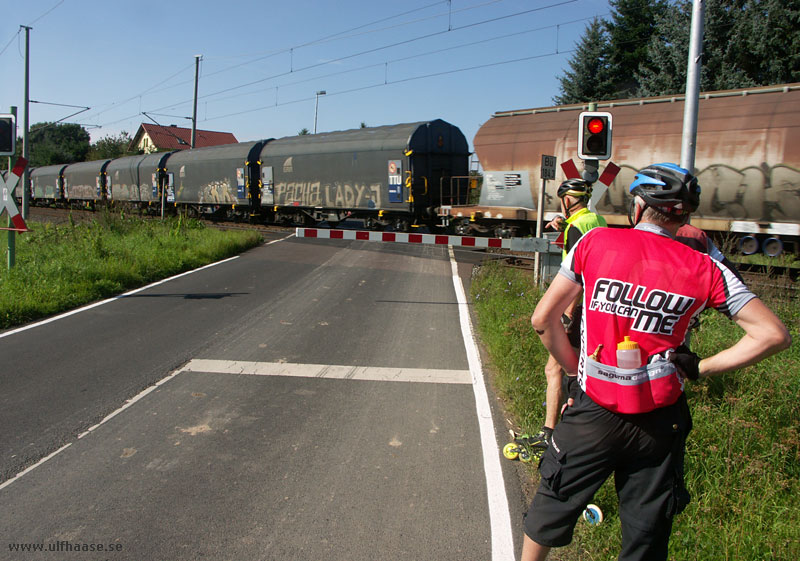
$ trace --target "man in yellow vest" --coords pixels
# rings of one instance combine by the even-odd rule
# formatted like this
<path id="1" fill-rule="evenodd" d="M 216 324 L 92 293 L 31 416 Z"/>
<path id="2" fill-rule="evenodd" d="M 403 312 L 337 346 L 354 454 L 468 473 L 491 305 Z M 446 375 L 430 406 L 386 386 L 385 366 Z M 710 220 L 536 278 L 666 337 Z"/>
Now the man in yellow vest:
<path id="1" fill-rule="evenodd" d="M 564 217 L 559 216 L 548 224 L 548 227 L 564 228 L 564 239 L 563 258 L 585 233 L 596 227 L 607 227 L 604 217 L 590 211 L 587 206 L 592 193 L 591 183 L 581 179 L 568 179 L 561 183 L 557 192 Z M 551 354 L 544 369 L 547 382 L 545 422 L 539 433 L 527 443 L 534 448 L 543 448 L 548 445 L 554 428 L 558 421 L 559 407 L 563 399 L 562 382 L 562 368 Z M 572 346 L 576 348 L 580 348 L 580 335 L 581 307 L 577 304 L 582 300 L 580 295 L 566 311 L 562 319 Z"/>

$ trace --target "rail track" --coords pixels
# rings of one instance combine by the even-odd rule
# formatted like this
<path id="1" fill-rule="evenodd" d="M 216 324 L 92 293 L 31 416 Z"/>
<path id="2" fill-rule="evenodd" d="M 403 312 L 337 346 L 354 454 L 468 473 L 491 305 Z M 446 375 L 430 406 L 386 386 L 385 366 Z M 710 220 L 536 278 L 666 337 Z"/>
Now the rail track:
<path id="1" fill-rule="evenodd" d="M 782 292 L 796 299 L 800 293 L 800 268 L 768 265 L 759 265 L 734 262 L 748 285 L 757 292 L 765 290 Z M 46 207 L 30 207 L 30 218 L 57 224 L 67 223 L 71 220 L 75 222 L 88 222 L 97 218 L 97 211 L 85 209 L 65 209 Z M 498 260 L 503 266 L 533 272 L 534 266 L 533 254 L 500 249 L 489 249 L 487 253 L 487 258 Z M 200 219 L 206 226 L 224 230 L 254 230 L 264 232 L 292 232 L 295 226 L 272 225 L 226 222 Z M 154 219 L 158 217 L 148 217 Z"/>

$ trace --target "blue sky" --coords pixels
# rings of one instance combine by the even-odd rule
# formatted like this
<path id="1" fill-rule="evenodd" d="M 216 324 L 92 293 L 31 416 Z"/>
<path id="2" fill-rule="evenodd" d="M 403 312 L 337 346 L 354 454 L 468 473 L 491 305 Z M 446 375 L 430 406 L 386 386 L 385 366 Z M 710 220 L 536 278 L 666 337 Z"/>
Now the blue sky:
<path id="1" fill-rule="evenodd" d="M 233 132 L 240 141 L 296 135 L 303 127 L 313 131 L 316 91 L 320 91 L 317 128 L 319 132 L 410 122 L 440 118 L 459 126 L 471 144 L 478 129 L 495 111 L 550 106 L 559 89 L 558 76 L 562 74 L 587 23 L 593 16 L 608 17 L 607 0 L 413 0 L 403 3 L 380 0 L 342 0 L 335 2 L 304 0 L 226 0 L 18 0 L 6 3 L 0 23 L 0 114 L 16 104 L 21 126 L 24 76 L 24 25 L 30 25 L 30 99 L 41 103 L 30 104 L 30 123 L 59 120 L 78 110 L 65 105 L 84 106 L 92 108 L 65 121 L 87 125 L 93 141 L 125 131 L 133 135 L 141 122 L 155 122 L 190 127 L 196 54 L 201 56 L 198 104 L 198 129 Z"/>

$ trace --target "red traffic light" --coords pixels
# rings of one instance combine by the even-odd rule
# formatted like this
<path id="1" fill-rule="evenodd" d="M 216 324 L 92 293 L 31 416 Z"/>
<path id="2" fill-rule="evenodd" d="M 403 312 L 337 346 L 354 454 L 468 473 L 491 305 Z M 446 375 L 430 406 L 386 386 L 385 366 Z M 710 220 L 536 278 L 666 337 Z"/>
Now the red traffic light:
<path id="1" fill-rule="evenodd" d="M 612 115 L 607 112 L 582 112 L 579 116 L 578 145 L 578 157 L 585 160 L 606 160 L 610 158 L 611 153 L 612 119 Z"/>
<path id="2" fill-rule="evenodd" d="M 605 127 L 605 124 L 603 119 L 595 117 L 589 120 L 587 127 L 588 131 L 594 134 L 597 134 L 603 131 Z"/>

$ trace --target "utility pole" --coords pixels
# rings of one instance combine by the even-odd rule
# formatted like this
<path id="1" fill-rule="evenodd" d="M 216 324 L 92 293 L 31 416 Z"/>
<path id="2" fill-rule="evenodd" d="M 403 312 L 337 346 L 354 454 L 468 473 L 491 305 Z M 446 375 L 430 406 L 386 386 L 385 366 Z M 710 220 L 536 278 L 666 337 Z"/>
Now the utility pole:
<path id="1" fill-rule="evenodd" d="M 318 133 L 317 132 L 317 124 L 318 106 L 319 96 L 323 95 L 327 95 L 325 90 L 321 90 L 316 92 L 315 112 L 314 125 L 314 134 Z"/>
<path id="2" fill-rule="evenodd" d="M 10 229 L 7 232 L 7 266 L 10 271 L 15 265 L 15 238 L 16 232 Z M 12 156 L 8 156 L 8 174 L 10 178 L 12 167 Z M 11 106 L 10 112 L 15 118 L 14 120 L 16 124 L 17 106 Z M 8 227 L 11 228 L 14 226 L 10 214 L 8 220 Z M 14 130 L 13 138 L 14 146 L 16 143 L 16 139 L 17 137 L 16 130 Z M 13 198 L 13 192 L 8 194 Z"/>
<path id="3" fill-rule="evenodd" d="M 23 157 L 30 162 L 29 153 L 29 141 L 28 137 L 29 131 L 29 103 L 30 99 L 29 94 L 29 34 L 32 27 L 22 26 L 25 30 L 25 71 L 24 94 L 23 119 Z M 25 221 L 29 218 L 29 193 L 30 175 L 29 168 L 26 167 L 22 177 L 22 216 Z M 9 166 L 9 173 L 11 168 Z"/>
<path id="4" fill-rule="evenodd" d="M 686 87 L 681 152 L 681 167 L 693 172 L 695 162 L 699 93 L 700 89 L 699 84 L 702 65 L 702 48 L 704 29 L 705 0 L 693 0 L 693 6 L 689 52 L 687 67 L 687 80 Z"/>
<path id="5" fill-rule="evenodd" d="M 193 115 L 192 118 L 192 127 L 190 148 L 194 149 L 196 144 L 197 103 L 198 97 L 199 69 L 199 64 L 202 59 L 202 55 L 195 55 L 196 63 L 195 75 L 194 90 Z"/>

